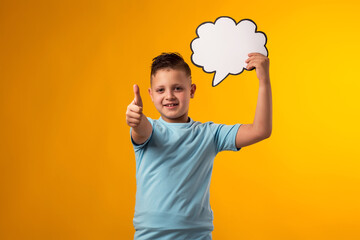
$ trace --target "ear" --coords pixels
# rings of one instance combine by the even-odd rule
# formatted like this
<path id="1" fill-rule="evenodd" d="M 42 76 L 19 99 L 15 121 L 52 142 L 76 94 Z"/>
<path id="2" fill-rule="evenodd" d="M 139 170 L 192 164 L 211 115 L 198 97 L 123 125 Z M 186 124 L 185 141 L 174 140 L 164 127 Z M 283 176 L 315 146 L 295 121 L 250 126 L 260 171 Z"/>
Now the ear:
<path id="1" fill-rule="evenodd" d="M 153 103 L 153 96 L 151 88 L 148 88 L 148 91 L 152 101 Z"/>
<path id="2" fill-rule="evenodd" d="M 195 84 L 191 84 L 190 97 L 193 98 L 194 98 L 194 96 L 196 89 L 196 85 Z"/>

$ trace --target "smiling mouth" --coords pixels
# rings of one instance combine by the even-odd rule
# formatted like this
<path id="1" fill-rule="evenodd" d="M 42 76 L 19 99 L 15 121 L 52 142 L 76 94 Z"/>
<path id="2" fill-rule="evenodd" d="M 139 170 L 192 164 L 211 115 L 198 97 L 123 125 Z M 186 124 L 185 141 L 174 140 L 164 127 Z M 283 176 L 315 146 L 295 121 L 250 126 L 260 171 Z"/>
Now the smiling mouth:
<path id="1" fill-rule="evenodd" d="M 166 107 L 174 107 L 179 105 L 176 103 L 174 104 L 169 104 L 163 105 Z"/>

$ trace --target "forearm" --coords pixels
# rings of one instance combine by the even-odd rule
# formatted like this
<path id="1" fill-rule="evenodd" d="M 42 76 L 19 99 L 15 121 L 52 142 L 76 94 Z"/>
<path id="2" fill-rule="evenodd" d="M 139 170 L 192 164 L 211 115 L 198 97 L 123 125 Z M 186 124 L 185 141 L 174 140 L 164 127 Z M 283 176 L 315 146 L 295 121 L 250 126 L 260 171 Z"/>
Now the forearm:
<path id="1" fill-rule="evenodd" d="M 140 140 L 146 140 L 150 135 L 152 131 L 152 127 L 151 124 L 147 118 L 143 113 L 141 119 L 141 120 L 138 126 L 134 127 L 132 127 L 132 134 L 133 138 L 139 141 Z"/>
<path id="2" fill-rule="evenodd" d="M 259 81 L 259 88 L 257 105 L 253 125 L 254 128 L 263 136 L 269 137 L 271 135 L 272 129 L 272 94 L 271 89 L 270 78 L 268 77 L 263 80 Z"/>

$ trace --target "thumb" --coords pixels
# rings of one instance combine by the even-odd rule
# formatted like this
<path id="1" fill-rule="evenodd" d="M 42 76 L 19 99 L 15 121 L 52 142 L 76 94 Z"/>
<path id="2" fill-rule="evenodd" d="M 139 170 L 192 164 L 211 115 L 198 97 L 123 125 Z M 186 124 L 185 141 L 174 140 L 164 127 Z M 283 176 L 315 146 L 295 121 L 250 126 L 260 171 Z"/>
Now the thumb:
<path id="1" fill-rule="evenodd" d="M 142 107 L 143 105 L 142 100 L 140 95 L 140 91 L 138 86 L 136 83 L 133 87 L 135 97 L 134 99 L 134 103 L 138 106 Z"/>

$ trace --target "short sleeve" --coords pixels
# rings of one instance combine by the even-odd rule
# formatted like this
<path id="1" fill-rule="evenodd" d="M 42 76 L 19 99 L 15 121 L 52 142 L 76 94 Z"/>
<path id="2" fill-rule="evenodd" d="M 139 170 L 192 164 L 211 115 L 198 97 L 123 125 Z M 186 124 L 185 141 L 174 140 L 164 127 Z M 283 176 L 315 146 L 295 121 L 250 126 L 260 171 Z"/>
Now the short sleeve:
<path id="1" fill-rule="evenodd" d="M 214 139 L 216 147 L 217 152 L 220 152 L 225 150 L 234 151 L 238 151 L 242 148 L 237 148 L 236 145 L 236 137 L 238 130 L 241 125 L 241 124 L 230 125 L 222 124 L 213 124 L 213 125 L 215 132 Z"/>
<path id="2" fill-rule="evenodd" d="M 146 141 L 144 143 L 140 144 L 136 144 L 133 139 L 132 136 L 132 126 L 130 129 L 130 138 L 133 145 L 135 151 L 144 147 L 150 140 L 152 136 L 154 131 L 153 121 L 154 120 L 148 117 L 147 118 L 151 124 L 152 126 L 152 131 L 150 135 Z"/>

